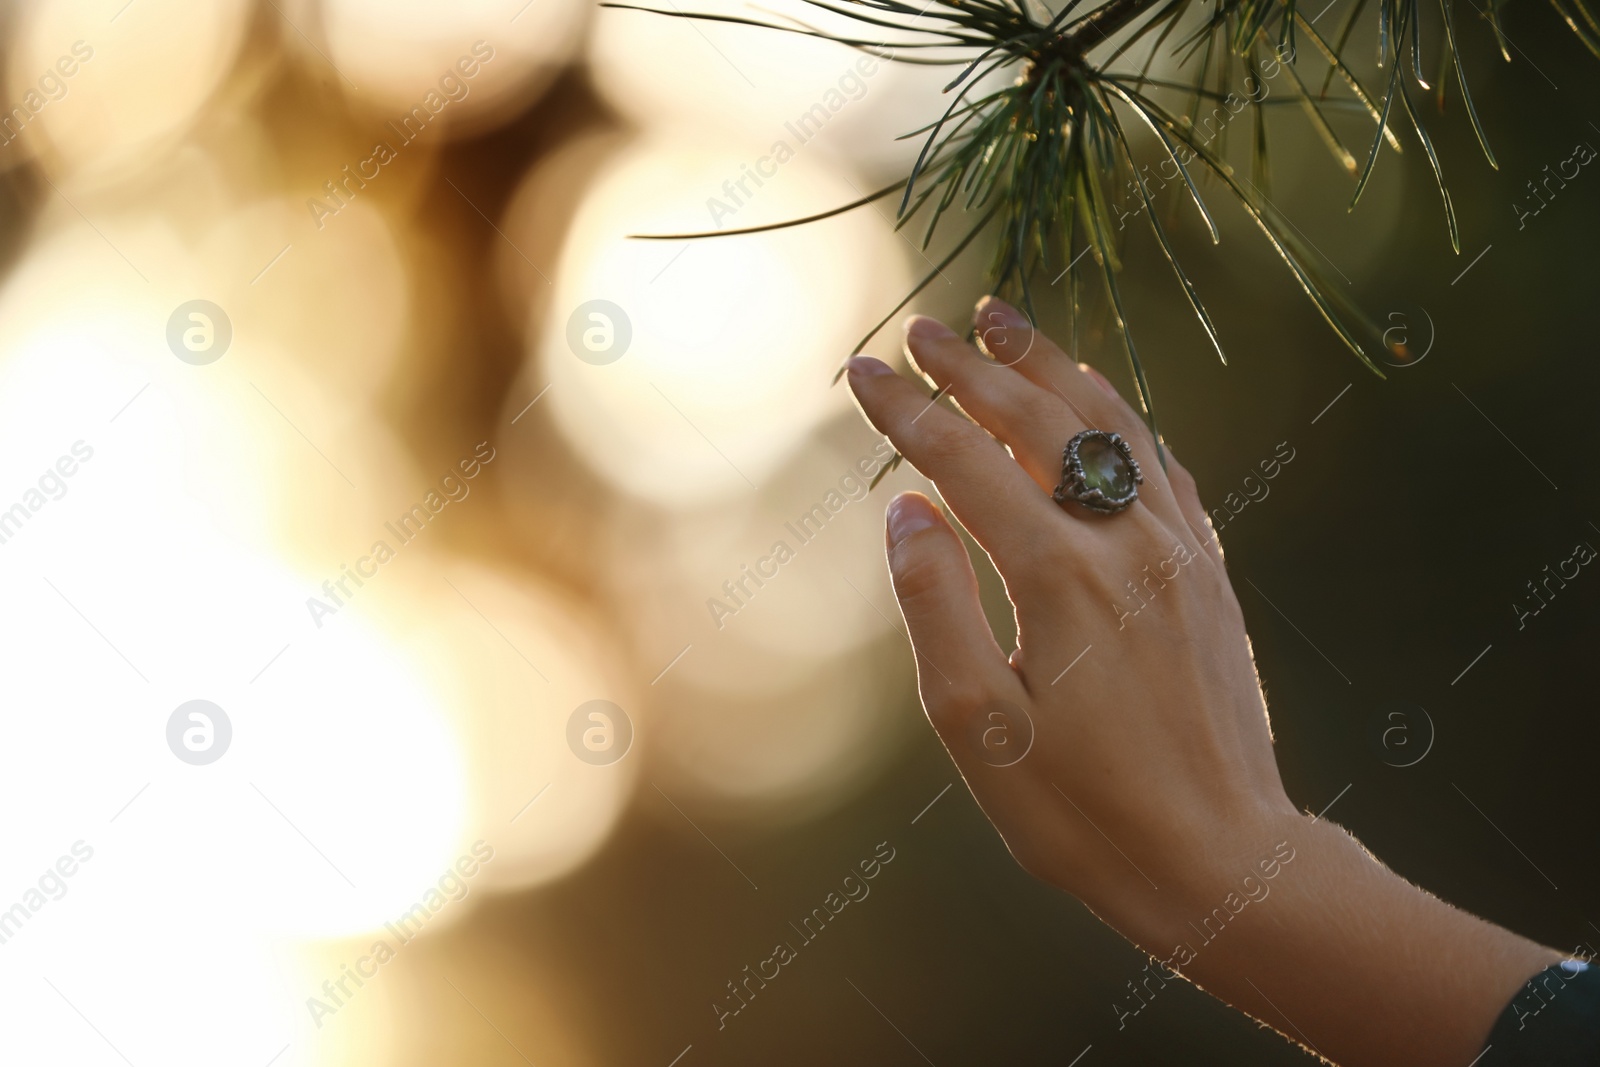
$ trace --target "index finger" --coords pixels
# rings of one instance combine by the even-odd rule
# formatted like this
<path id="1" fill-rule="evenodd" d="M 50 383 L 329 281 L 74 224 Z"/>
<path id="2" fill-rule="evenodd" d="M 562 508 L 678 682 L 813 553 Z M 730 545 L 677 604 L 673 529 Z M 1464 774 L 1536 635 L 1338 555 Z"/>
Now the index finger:
<path id="1" fill-rule="evenodd" d="M 1003 576 L 1023 574 L 1040 549 L 1062 535 L 1066 519 L 1055 504 L 992 436 L 976 425 L 931 401 L 920 389 L 874 358 L 856 355 L 846 364 L 850 386 L 868 420 L 921 472 L 935 483 L 951 510 L 995 561 Z"/>

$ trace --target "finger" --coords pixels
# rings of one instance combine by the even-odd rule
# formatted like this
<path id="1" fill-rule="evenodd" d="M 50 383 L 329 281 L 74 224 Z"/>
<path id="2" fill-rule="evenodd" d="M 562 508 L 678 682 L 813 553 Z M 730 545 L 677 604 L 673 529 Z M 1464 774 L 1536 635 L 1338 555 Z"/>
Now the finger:
<path id="1" fill-rule="evenodd" d="M 969 420 L 932 402 L 914 385 L 874 358 L 856 355 L 847 364 L 850 386 L 867 419 L 921 472 L 933 481 L 958 519 L 991 556 L 1008 583 L 1033 578 L 1042 550 L 1059 542 L 1065 518 L 1055 504 L 993 438 Z"/>
<path id="2" fill-rule="evenodd" d="M 1200 499 L 1196 482 L 1188 470 L 1182 466 L 1168 448 L 1167 475 L 1175 500 L 1195 542 L 1204 545 L 1210 557 L 1219 563 L 1223 563 L 1223 554 L 1220 542 Z"/>
<path id="3" fill-rule="evenodd" d="M 1142 418 L 1111 389 L 1103 376 L 1092 378 L 1021 312 L 995 297 L 986 297 L 978 303 L 974 316 L 975 337 L 983 350 L 1041 388 L 1060 396 L 1087 427 L 1117 432 L 1132 442 L 1145 443 L 1153 451 L 1154 441 Z"/>
<path id="4" fill-rule="evenodd" d="M 1060 479 L 1062 443 L 1086 426 L 1057 394 L 1046 391 L 1011 369 L 984 356 L 936 319 L 918 316 L 907 322 L 906 349 L 914 362 L 934 384 L 949 391 L 967 414 L 1009 447 L 1015 458 L 1043 490 L 1052 491 Z"/>
<path id="5" fill-rule="evenodd" d="M 985 351 L 999 351 L 1015 373 L 1060 398 L 1083 427 L 1116 432 L 1126 438 L 1140 462 L 1146 485 L 1141 491 L 1141 501 L 1165 523 L 1178 530 L 1187 521 L 1173 498 L 1149 428 L 1103 375 L 1069 358 L 1056 344 L 1034 327 L 1022 313 L 997 298 L 985 297 L 978 305 L 974 318 L 976 338 Z M 1057 455 L 1070 436 L 1068 432 L 1057 445 Z"/>
<path id="6" fill-rule="evenodd" d="M 907 492 L 892 500 L 886 514 L 887 559 L 895 592 L 916 655 L 920 693 L 931 721 L 940 729 L 962 718 L 961 713 L 998 698 L 1012 696 L 1020 686 L 983 613 L 976 576 L 959 535 L 924 495 Z"/>
<path id="7" fill-rule="evenodd" d="M 1200 499 L 1196 482 L 1190 473 L 1167 448 L 1165 469 L 1166 479 L 1179 513 L 1195 544 L 1204 546 L 1209 557 L 1220 563 L 1223 558 L 1220 542 Z M 1104 393 L 1127 406 L 1113 384 L 1102 374 L 1086 363 L 1079 363 L 1078 368 L 1098 385 Z"/>
<path id="8" fill-rule="evenodd" d="M 1123 427 L 1138 427 L 1147 438 L 1148 428 L 1141 417 L 1101 372 L 1073 357 L 1035 327 L 1024 313 L 995 297 L 985 296 L 976 306 L 974 316 L 974 335 L 980 347 L 999 363 L 1015 368 L 1018 373 L 1041 387 L 1061 394 L 1082 411 L 1120 420 Z M 1088 376 L 1109 404 L 1070 372 L 1073 368 Z"/>

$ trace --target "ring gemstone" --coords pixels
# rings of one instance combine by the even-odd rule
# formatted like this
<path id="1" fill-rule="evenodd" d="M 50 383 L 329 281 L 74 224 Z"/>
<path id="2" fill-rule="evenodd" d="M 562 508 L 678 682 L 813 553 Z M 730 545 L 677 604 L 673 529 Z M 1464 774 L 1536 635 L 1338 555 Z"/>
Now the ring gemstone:
<path id="1" fill-rule="evenodd" d="M 1137 499 L 1139 484 L 1143 482 L 1142 472 L 1126 441 L 1117 434 L 1098 430 L 1085 430 L 1074 436 L 1064 450 L 1062 479 L 1052 498 L 1063 505 L 1069 498 L 1092 511 L 1108 514 L 1124 509 Z"/>

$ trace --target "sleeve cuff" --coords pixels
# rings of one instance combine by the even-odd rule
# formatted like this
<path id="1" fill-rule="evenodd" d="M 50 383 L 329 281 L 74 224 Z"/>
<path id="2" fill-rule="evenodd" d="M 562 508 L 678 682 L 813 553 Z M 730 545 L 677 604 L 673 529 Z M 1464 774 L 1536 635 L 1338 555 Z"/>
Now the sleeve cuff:
<path id="1" fill-rule="evenodd" d="M 1473 1062 L 1478 1067 L 1595 1067 L 1600 1064 L 1600 965 L 1572 958 L 1550 967 L 1531 978 L 1500 1015 L 1478 1059 Z"/>

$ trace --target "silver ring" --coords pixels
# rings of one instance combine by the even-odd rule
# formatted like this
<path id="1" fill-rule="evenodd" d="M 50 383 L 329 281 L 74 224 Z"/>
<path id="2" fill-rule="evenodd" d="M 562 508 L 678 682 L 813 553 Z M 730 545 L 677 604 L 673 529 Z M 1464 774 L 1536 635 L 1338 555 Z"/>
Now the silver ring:
<path id="1" fill-rule="evenodd" d="M 1138 498 L 1138 485 L 1143 483 L 1142 471 L 1127 442 L 1117 433 L 1091 429 L 1082 431 L 1073 436 L 1064 449 L 1061 481 L 1051 497 L 1062 506 L 1071 500 L 1096 513 L 1111 514 L 1130 506 Z"/>

